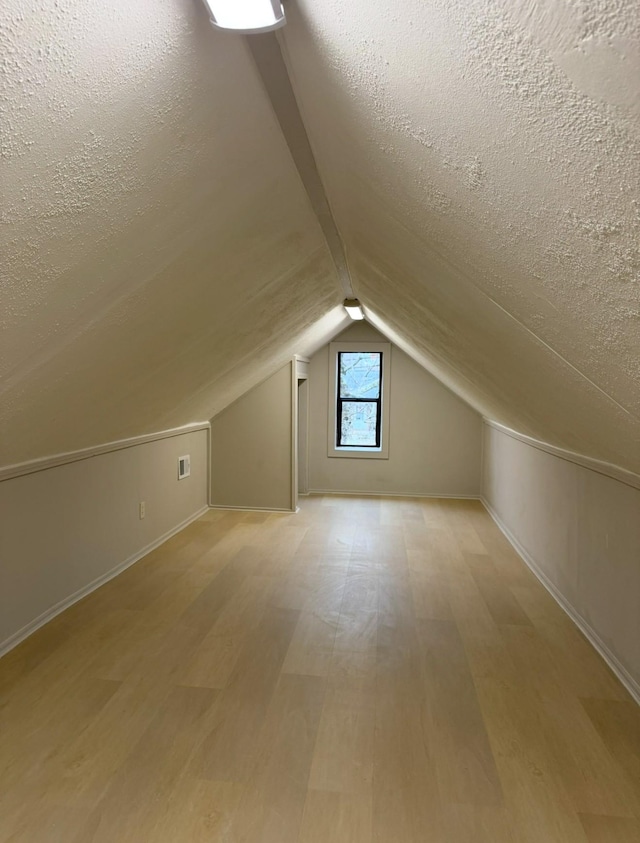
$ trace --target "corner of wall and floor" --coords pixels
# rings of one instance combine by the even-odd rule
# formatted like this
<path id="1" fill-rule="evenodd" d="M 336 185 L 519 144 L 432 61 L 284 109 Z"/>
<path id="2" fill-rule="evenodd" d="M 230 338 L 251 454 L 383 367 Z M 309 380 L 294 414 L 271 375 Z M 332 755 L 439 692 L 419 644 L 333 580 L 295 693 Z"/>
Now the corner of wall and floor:
<path id="1" fill-rule="evenodd" d="M 640 476 L 611 465 L 593 460 L 520 434 L 485 418 L 483 435 L 482 502 L 500 529 L 535 575 L 602 656 L 636 701 L 640 704 Z"/>
<path id="2" fill-rule="evenodd" d="M 202 422 L 0 469 L 0 536 L 2 560 L 0 598 L 0 655 L 11 649 L 51 619 L 150 552 L 208 510 L 210 423 Z M 190 454 L 191 472 L 188 477 L 178 480 L 178 457 Z M 139 510 L 144 501 L 144 516 Z"/>

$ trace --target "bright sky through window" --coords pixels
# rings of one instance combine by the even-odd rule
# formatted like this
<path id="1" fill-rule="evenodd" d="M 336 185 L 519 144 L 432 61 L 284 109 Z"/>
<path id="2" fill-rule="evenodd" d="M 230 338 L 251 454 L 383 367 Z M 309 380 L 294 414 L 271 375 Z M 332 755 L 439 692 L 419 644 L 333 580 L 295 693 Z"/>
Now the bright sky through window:
<path id="1" fill-rule="evenodd" d="M 339 357 L 340 363 L 340 398 L 379 398 L 380 386 L 381 354 L 377 352 L 341 352 Z"/>
<path id="2" fill-rule="evenodd" d="M 380 446 L 380 420 L 381 398 L 382 356 L 381 352 L 341 352 L 338 356 L 337 433 L 337 447 L 370 447 L 375 448 Z"/>

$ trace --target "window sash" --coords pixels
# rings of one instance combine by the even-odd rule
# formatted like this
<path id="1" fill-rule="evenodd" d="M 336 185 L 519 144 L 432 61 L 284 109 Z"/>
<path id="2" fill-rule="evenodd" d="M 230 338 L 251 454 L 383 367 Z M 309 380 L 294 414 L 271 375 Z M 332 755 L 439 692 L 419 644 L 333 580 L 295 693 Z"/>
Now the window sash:
<path id="1" fill-rule="evenodd" d="M 345 399 L 337 398 L 336 423 L 336 437 L 337 447 L 364 448 L 372 448 L 379 449 L 381 438 L 381 399 Z M 344 443 L 342 440 L 342 421 L 343 405 L 348 404 L 359 404 L 357 403 L 376 404 L 376 410 L 375 439 L 375 444 L 360 444 Z"/>

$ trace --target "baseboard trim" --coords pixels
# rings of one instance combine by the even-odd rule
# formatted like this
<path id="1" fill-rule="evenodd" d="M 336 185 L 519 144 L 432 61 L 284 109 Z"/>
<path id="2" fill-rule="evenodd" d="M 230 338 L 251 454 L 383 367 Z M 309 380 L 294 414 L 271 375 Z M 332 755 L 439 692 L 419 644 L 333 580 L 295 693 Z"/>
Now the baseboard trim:
<path id="1" fill-rule="evenodd" d="M 541 569 L 531 555 L 513 534 L 484 496 L 480 496 L 481 502 L 493 520 L 506 538 L 531 571 L 602 657 L 635 701 L 640 705 L 640 685 L 601 639 L 595 631 L 579 613 Z"/>
<path id="2" fill-rule="evenodd" d="M 427 493 L 407 492 L 378 492 L 351 490 L 308 489 L 307 496 L 318 495 L 348 496 L 369 497 L 382 497 L 415 498 L 438 499 L 436 498 L 459 500 L 480 500 L 480 494 Z"/>
<path id="3" fill-rule="evenodd" d="M 263 508 L 244 506 L 235 506 L 210 504 L 208 508 L 216 510 L 238 511 L 251 512 L 280 513 L 294 514 L 298 509 L 294 510 L 287 508 Z"/>
<path id="4" fill-rule="evenodd" d="M 107 582 L 111 580 L 199 518 L 209 510 L 209 506 L 204 506 L 195 513 L 145 547 L 141 550 L 82 588 L 53 606 L 0 644 L 0 658 L 36 631 L 65 610 L 94 591 Z"/>
<path id="5" fill-rule="evenodd" d="M 202 430 L 210 431 L 210 422 L 196 422 L 179 427 L 106 443 L 71 452 L 62 453 L 0 468 L 0 482 L 98 456 L 104 454 L 137 446 Z"/>

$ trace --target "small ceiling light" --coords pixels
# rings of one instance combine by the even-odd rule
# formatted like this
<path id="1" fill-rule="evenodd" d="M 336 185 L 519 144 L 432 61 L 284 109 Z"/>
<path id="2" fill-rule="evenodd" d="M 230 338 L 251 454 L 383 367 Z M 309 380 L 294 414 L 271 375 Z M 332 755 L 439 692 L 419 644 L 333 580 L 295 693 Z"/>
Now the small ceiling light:
<path id="1" fill-rule="evenodd" d="M 344 305 L 345 309 L 352 320 L 364 320 L 364 315 L 361 304 L 358 299 L 344 299 Z"/>
<path id="2" fill-rule="evenodd" d="M 280 0 L 204 0 L 209 12 L 212 25 L 217 28 L 246 34 L 259 33 L 274 30 L 286 24 L 285 14 Z"/>

